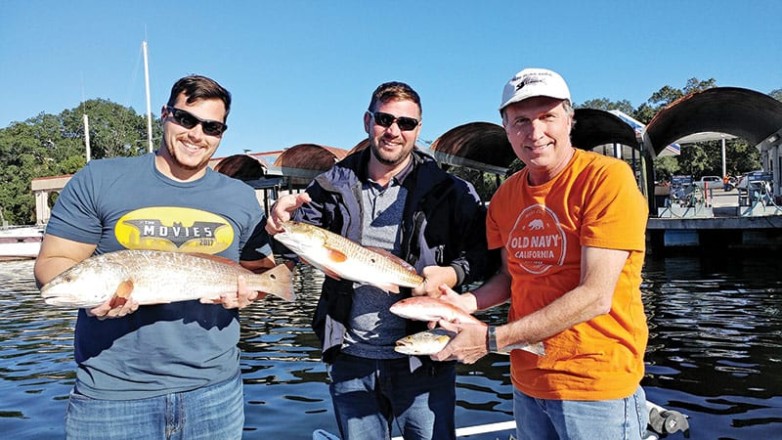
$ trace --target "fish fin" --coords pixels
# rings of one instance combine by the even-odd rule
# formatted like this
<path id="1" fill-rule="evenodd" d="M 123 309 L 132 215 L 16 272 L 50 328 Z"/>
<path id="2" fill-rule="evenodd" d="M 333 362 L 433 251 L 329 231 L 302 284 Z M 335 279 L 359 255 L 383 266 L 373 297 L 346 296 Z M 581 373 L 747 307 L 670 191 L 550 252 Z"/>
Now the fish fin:
<path id="1" fill-rule="evenodd" d="M 400 290 L 398 285 L 390 284 L 387 285 L 380 287 L 384 289 L 391 293 L 398 294 L 400 293 Z"/>
<path id="2" fill-rule="evenodd" d="M 367 246 L 366 248 L 374 252 L 379 254 L 384 257 L 389 259 L 409 271 L 417 274 L 417 272 L 413 266 L 405 260 L 395 255 L 389 251 L 384 249 L 375 247 Z"/>
<path id="3" fill-rule="evenodd" d="M 390 293 L 398 294 L 400 293 L 400 289 L 398 285 L 387 283 L 364 282 L 363 284 L 371 285 L 378 288 L 386 291 Z"/>
<path id="4" fill-rule="evenodd" d="M 546 354 L 544 345 L 541 341 L 537 343 L 528 345 L 522 349 L 524 350 L 539 356 L 545 356 L 545 353 Z"/>
<path id="5" fill-rule="evenodd" d="M 505 347 L 497 353 L 504 354 L 510 354 L 511 351 L 517 349 L 523 350 L 529 352 L 538 356 L 545 356 L 545 345 L 541 342 L 533 344 L 515 344 Z"/>
<path id="6" fill-rule="evenodd" d="M 196 257 L 223 263 L 232 266 L 244 267 L 237 262 L 228 258 L 220 256 L 201 252 L 193 253 L 188 252 L 187 254 Z"/>
<path id="7" fill-rule="evenodd" d="M 131 294 L 134 288 L 134 283 L 130 280 L 123 280 L 117 287 L 115 291 L 115 296 L 127 299 Z"/>
<path id="8" fill-rule="evenodd" d="M 325 268 L 319 268 L 320 270 L 324 272 L 324 274 L 338 281 L 339 281 L 343 278 L 341 276 L 334 272 Z"/>
<path id="9" fill-rule="evenodd" d="M 221 304 L 222 300 L 220 296 L 218 295 L 214 295 L 212 296 L 207 296 L 199 298 L 199 302 L 203 304 Z"/>
<path id="10" fill-rule="evenodd" d="M 291 269 L 285 264 L 280 264 L 260 274 L 254 274 L 249 276 L 248 280 L 250 288 L 279 297 L 287 301 L 295 301 L 295 292 L 293 286 L 293 279 Z"/>
<path id="11" fill-rule="evenodd" d="M 117 287 L 114 294 L 109 303 L 111 308 L 121 307 L 127 302 L 133 290 L 134 286 L 132 280 L 123 280 Z"/>
<path id="12" fill-rule="evenodd" d="M 327 247 L 328 253 L 328 258 L 332 261 L 337 263 L 341 263 L 346 261 L 348 256 L 344 253 L 340 251 L 330 248 Z"/>

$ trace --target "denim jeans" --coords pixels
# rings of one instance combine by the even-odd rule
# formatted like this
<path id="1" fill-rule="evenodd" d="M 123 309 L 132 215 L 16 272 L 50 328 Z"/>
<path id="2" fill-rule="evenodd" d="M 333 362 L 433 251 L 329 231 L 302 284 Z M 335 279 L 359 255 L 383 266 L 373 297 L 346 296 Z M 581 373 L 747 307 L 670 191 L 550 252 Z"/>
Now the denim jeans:
<path id="1" fill-rule="evenodd" d="M 519 440 L 536 439 L 567 439 L 578 440 L 609 439 L 616 440 L 643 439 L 648 422 L 645 394 L 640 385 L 634 394 L 626 398 L 613 400 L 593 401 L 554 400 L 532 398 L 514 388 L 514 415 L 517 427 L 517 436 Z"/>
<path id="2" fill-rule="evenodd" d="M 330 368 L 330 390 L 338 425 L 343 440 L 382 440 L 391 438 L 392 423 L 394 418 L 405 440 L 435 439 L 440 440 L 455 439 L 455 364 L 446 362 L 432 367 L 425 365 L 410 373 L 409 359 L 374 360 L 339 354 Z"/>
<path id="3" fill-rule="evenodd" d="M 122 440 L 131 439 L 180 439 L 184 440 L 201 439 L 210 440 L 241 439 L 244 422 L 244 413 L 241 375 L 237 374 L 233 379 L 214 385 L 186 392 L 174 393 L 147 399 L 114 401 L 92 399 L 81 394 L 74 388 L 70 395 L 66 418 L 66 433 L 68 439 Z"/>

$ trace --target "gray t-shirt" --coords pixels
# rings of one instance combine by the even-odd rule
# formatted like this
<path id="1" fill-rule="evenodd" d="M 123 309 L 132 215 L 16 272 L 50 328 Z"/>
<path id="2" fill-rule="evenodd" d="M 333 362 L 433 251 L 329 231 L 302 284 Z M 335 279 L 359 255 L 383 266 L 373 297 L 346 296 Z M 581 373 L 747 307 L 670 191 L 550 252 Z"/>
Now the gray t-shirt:
<path id="1" fill-rule="evenodd" d="M 141 157 L 95 160 L 73 176 L 54 206 L 46 232 L 52 235 L 84 243 L 97 244 L 97 254 L 125 249 L 185 250 L 214 254 L 234 260 L 257 260 L 270 251 L 268 236 L 263 235 L 263 215 L 252 188 L 239 181 L 209 170 L 204 177 L 193 182 L 177 182 L 166 177 L 154 167 L 155 154 L 148 154 Z M 228 380 L 239 373 L 239 323 L 237 310 L 226 310 L 220 305 L 205 305 L 195 300 L 166 304 L 142 306 L 135 312 L 123 318 L 99 320 L 79 310 L 74 341 L 78 391 L 92 398 L 112 400 L 139 399 L 190 390 Z"/>
<path id="2" fill-rule="evenodd" d="M 406 325 L 405 320 L 389 312 L 390 306 L 401 299 L 399 295 L 387 292 L 374 286 L 356 283 L 350 323 L 343 345 L 343 352 L 356 356 L 375 359 L 389 359 L 406 357 L 394 351 L 395 341 L 405 335 Z M 401 245 L 401 234 L 400 227 L 408 191 L 394 177 L 385 188 L 371 181 L 364 183 L 362 189 L 362 245 L 386 250 L 399 257 Z"/>

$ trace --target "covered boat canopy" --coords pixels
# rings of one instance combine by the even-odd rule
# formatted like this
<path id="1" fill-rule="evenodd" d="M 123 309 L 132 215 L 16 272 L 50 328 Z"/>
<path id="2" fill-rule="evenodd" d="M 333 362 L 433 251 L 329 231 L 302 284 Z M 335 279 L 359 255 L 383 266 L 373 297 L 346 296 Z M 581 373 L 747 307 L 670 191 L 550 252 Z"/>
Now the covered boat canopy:
<path id="1" fill-rule="evenodd" d="M 659 112 L 646 127 L 646 134 L 648 138 L 648 147 L 657 155 L 671 142 L 690 142 L 720 139 L 719 134 L 726 134 L 746 139 L 751 145 L 757 145 L 773 135 L 782 128 L 782 103 L 765 94 L 747 89 L 731 87 L 717 87 L 689 94 L 675 101 Z"/>

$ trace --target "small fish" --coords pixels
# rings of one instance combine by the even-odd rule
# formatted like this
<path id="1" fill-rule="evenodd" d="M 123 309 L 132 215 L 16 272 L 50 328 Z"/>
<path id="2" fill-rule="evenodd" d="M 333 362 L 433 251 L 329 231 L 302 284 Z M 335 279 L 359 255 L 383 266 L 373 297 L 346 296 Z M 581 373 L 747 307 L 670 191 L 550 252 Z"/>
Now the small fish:
<path id="1" fill-rule="evenodd" d="M 395 351 L 402 354 L 413 355 L 432 355 L 440 352 L 450 341 L 456 334 L 453 332 L 440 327 L 423 331 L 403 337 L 396 341 Z M 515 344 L 504 347 L 495 353 L 508 355 L 513 349 L 521 349 L 541 356 L 546 355 L 542 343 L 532 345 L 524 344 Z"/>
<path id="2" fill-rule="evenodd" d="M 113 297 L 131 298 L 142 305 L 201 299 L 215 300 L 226 294 L 235 294 L 237 287 L 237 276 L 244 275 L 249 289 L 268 293 L 290 301 L 295 299 L 290 271 L 283 263 L 261 274 L 256 274 L 225 258 L 198 254 L 145 250 L 123 250 L 90 257 L 75 265 L 53 279 L 41 288 L 41 294 L 47 304 L 68 307 L 93 308 Z"/>
<path id="3" fill-rule="evenodd" d="M 437 321 L 441 319 L 451 322 L 455 321 L 481 323 L 477 318 L 452 304 L 427 296 L 416 296 L 403 299 L 393 304 L 389 310 L 396 315 L 408 319 L 423 321 Z"/>
<path id="4" fill-rule="evenodd" d="M 434 298 L 423 296 L 417 296 L 404 299 L 393 304 L 389 310 L 396 315 L 408 319 L 431 322 L 441 320 L 464 323 L 482 323 L 478 319 L 452 304 Z M 498 353 L 506 354 L 515 349 L 521 349 L 540 356 L 545 356 L 545 348 L 542 342 L 534 344 L 515 344 L 504 347 Z M 426 341 L 426 351 L 434 348 L 444 340 L 443 335 L 421 336 L 412 335 L 405 338 L 416 337 L 418 341 Z M 432 353 L 416 353 L 421 355 L 438 353 L 446 345 L 452 336 L 444 336 L 448 338 L 439 350 Z M 403 345 L 414 343 L 414 341 L 404 342 L 405 337 L 396 342 L 398 348 L 401 340 Z M 413 347 L 404 349 L 425 351 L 424 348 Z M 422 346 L 425 342 L 419 342 Z"/>
<path id="5" fill-rule="evenodd" d="M 385 251 L 365 247 L 346 238 L 310 224 L 288 220 L 281 225 L 284 230 L 273 237 L 309 263 L 334 279 L 345 279 L 361 283 L 369 284 L 394 293 L 399 293 L 399 287 L 415 288 L 425 281 L 409 264 Z"/>
<path id="6" fill-rule="evenodd" d="M 440 352 L 445 347 L 455 334 L 455 333 L 442 328 L 434 328 L 436 329 L 427 330 L 403 337 L 396 341 L 395 351 L 407 355 L 431 355 Z"/>

